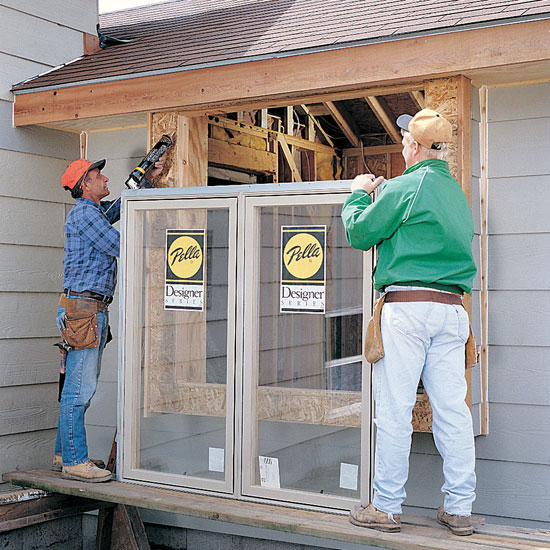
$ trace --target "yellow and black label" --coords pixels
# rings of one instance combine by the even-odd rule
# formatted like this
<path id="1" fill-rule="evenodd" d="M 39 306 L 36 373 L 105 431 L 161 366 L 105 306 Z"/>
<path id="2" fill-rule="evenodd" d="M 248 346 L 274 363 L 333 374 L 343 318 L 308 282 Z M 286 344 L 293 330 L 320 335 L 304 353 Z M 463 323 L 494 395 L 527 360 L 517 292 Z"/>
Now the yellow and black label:
<path id="1" fill-rule="evenodd" d="M 324 313 L 325 309 L 326 277 L 325 270 L 326 258 L 326 226 L 313 225 L 309 226 L 281 226 L 281 273 L 280 296 L 280 312 Z"/>
<path id="2" fill-rule="evenodd" d="M 183 230 L 170 229 L 166 230 L 166 269 L 164 303 L 165 309 L 170 309 L 204 311 L 205 277 L 205 267 L 206 233 L 204 229 Z"/>

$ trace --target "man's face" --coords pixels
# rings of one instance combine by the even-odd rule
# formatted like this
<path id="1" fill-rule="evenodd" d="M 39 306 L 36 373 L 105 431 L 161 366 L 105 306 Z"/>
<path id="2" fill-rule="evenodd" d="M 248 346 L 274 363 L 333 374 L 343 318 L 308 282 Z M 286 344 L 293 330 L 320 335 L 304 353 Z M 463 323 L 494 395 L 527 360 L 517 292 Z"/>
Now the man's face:
<path id="1" fill-rule="evenodd" d="M 109 195 L 110 192 L 107 185 L 108 178 L 102 174 L 98 168 L 91 170 L 83 184 L 83 196 L 97 203 L 99 203 L 101 199 Z"/>
<path id="2" fill-rule="evenodd" d="M 417 144 L 412 140 L 406 138 L 403 133 L 402 144 L 403 146 L 402 155 L 405 161 L 406 167 L 407 169 L 415 163 L 414 158 L 417 148 Z"/>

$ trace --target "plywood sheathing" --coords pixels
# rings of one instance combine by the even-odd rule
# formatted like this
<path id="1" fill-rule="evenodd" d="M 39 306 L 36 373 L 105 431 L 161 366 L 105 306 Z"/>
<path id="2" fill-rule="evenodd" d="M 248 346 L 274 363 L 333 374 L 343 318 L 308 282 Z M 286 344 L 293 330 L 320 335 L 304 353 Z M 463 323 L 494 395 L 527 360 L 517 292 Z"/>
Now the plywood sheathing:
<path id="1" fill-rule="evenodd" d="M 148 211 L 142 220 L 145 225 L 143 255 L 145 300 L 144 315 L 145 335 L 144 358 L 144 415 L 165 412 L 173 412 L 181 398 L 181 393 L 188 383 L 204 383 L 206 379 L 206 312 L 185 312 L 164 310 L 165 239 L 166 229 L 207 229 L 207 219 L 206 210 L 194 210 Z M 208 138 L 206 117 L 189 118 L 176 112 L 153 113 L 149 120 L 149 138 L 151 147 L 164 134 L 171 135 L 176 144 L 168 150 L 165 172 L 155 181 L 155 187 L 188 187 L 206 185 L 207 175 Z"/>
<path id="2" fill-rule="evenodd" d="M 439 79 L 426 82 L 425 87 L 425 107 L 438 111 L 453 124 L 453 138 L 450 144 L 447 159 L 451 173 L 460 184 L 471 206 L 471 176 L 472 172 L 471 159 L 471 82 L 463 76 L 459 76 L 451 78 Z M 431 432 L 432 411 L 429 402 L 425 394 L 417 395 L 417 401 L 413 413 L 413 427 L 415 431 Z M 467 403 L 471 408 L 471 370 L 467 369 L 465 375 L 468 384 Z M 471 318 L 471 295 L 465 295 L 464 306 Z"/>

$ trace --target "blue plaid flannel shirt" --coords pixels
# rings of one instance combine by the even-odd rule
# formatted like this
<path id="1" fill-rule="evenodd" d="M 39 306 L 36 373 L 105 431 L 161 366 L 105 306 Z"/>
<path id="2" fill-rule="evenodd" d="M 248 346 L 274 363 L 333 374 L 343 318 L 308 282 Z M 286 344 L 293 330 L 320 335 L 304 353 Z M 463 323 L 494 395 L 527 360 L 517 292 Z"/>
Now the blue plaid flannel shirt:
<path id="1" fill-rule="evenodd" d="M 105 215 L 105 211 L 112 201 L 102 201 L 101 206 L 85 198 L 79 198 L 67 217 L 65 225 L 64 268 L 64 288 L 79 292 L 86 290 L 109 296 L 113 295 L 116 286 L 117 270 L 117 258 L 120 253 L 120 233 L 111 225 L 120 219 L 120 201 Z"/>

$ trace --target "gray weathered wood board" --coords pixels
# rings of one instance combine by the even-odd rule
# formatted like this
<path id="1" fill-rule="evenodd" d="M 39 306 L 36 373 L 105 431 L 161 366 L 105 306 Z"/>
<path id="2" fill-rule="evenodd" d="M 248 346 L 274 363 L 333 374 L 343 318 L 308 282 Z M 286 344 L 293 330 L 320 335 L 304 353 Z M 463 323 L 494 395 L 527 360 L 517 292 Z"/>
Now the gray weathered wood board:
<path id="1" fill-rule="evenodd" d="M 52 459 L 56 433 L 56 429 L 45 430 L 2 436 L 0 438 L 0 447 L 2 451 L 0 462 L 3 469 L 17 469 L 21 470 L 34 467 L 38 464 L 45 468 L 50 468 Z"/>
<path id="2" fill-rule="evenodd" d="M 54 66 L 70 61 L 83 53 L 83 40 L 82 33 L 73 29 L 25 13 L 2 5 L 0 9 L 0 18 L 3 24 L 3 44 L 2 48 L 4 52 L 37 62 L 49 64 Z M 76 56 L 74 52 L 79 52 Z M 61 12 L 66 10 L 57 10 Z"/>
<path id="3" fill-rule="evenodd" d="M 548 214 L 550 210 L 550 171 L 545 175 L 526 177 L 493 178 L 488 181 L 489 198 L 488 207 L 488 229 L 490 234 L 549 232 Z"/>
<path id="4" fill-rule="evenodd" d="M 4 291 L 37 292 L 61 292 L 63 280 L 63 249 L 50 247 L 10 245 L 0 244 L 0 288 Z"/>
<path id="5" fill-rule="evenodd" d="M 489 123 L 488 128 L 488 178 L 534 175 L 550 174 L 550 156 L 548 152 L 548 144 L 550 140 L 550 117 L 497 122 Z"/>
<path id="6" fill-rule="evenodd" d="M 489 344 L 527 346 L 550 346 L 550 293 L 546 291 L 489 291 L 489 318 L 488 322 Z"/>
<path id="7" fill-rule="evenodd" d="M 494 345 L 490 349 L 489 390 L 489 399 L 491 403 L 529 404 L 550 407 L 550 371 L 549 367 L 550 347 L 530 346 Z"/>
<path id="8" fill-rule="evenodd" d="M 0 388 L 0 436 L 30 432 L 55 428 L 57 424 L 59 409 L 57 400 L 58 390 L 57 382 L 48 384 L 38 384 L 30 386 L 16 386 L 5 388 Z"/>
<path id="9" fill-rule="evenodd" d="M 0 216 L 0 242 L 4 244 L 39 246 L 62 248 L 64 244 L 64 234 L 63 230 L 65 219 L 64 204 L 6 197 L 2 201 L 2 216 Z"/>
<path id="10" fill-rule="evenodd" d="M 3 5 L 13 8 L 57 24 L 93 34 L 95 34 L 95 29 L 97 21 L 97 3 L 95 9 L 93 7 L 94 2 L 89 2 L 89 0 L 73 0 L 69 3 L 62 0 L 50 0 L 47 2 L 38 2 L 35 0 L 3 0 Z"/>
<path id="11" fill-rule="evenodd" d="M 489 237 L 489 290 L 523 290 L 530 291 L 535 290 L 546 291 L 550 290 L 550 223 L 549 228 L 549 233 L 493 235 Z"/>
<path id="12" fill-rule="evenodd" d="M 55 337 L 59 335 L 55 319 L 58 307 L 59 293 L 5 293 L 0 293 L 0 339 L 21 338 L 21 337 L 32 338 Z"/>
<path id="13" fill-rule="evenodd" d="M 24 152 L 0 149 L 0 164 L 7 169 L 0 171 L 0 196 L 63 203 L 75 203 L 68 192 L 61 187 L 61 177 L 69 162 L 68 160 L 36 155 Z"/>
<path id="14" fill-rule="evenodd" d="M 49 64 L 39 63 L 4 53 L 0 53 L 0 99 L 11 101 L 12 97 L 11 89 L 13 85 L 25 80 L 30 77 L 45 72 L 53 67 Z"/>
<path id="15" fill-rule="evenodd" d="M 488 122 L 500 121 L 520 120 L 543 117 L 550 117 L 550 87 L 548 83 L 535 84 L 522 86 L 495 88 L 490 90 L 488 105 Z"/>
<path id="16" fill-rule="evenodd" d="M 56 382 L 58 378 L 60 355 L 58 350 L 53 344 L 61 339 L 58 337 L 7 339 L 0 339 L 0 388 L 12 386 L 51 383 Z M 51 311 L 52 319 L 56 311 Z"/>

